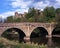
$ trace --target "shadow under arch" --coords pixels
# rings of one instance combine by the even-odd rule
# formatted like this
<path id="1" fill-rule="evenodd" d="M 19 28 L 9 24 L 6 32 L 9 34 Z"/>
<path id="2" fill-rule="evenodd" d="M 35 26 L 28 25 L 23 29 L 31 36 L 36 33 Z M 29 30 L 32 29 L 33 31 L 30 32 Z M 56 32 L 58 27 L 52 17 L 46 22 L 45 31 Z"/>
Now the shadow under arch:
<path id="1" fill-rule="evenodd" d="M 37 37 L 41 36 L 44 37 L 42 36 L 46 37 L 47 34 L 48 36 L 48 33 L 46 29 L 42 27 L 39 27 L 35 28 L 32 32 L 30 36 L 30 39 L 32 37 Z M 36 35 L 37 36 L 35 36 L 35 35 Z"/>
<path id="2" fill-rule="evenodd" d="M 16 28 L 10 28 L 6 30 L 5 30 L 1 36 L 11 40 L 16 40 L 16 38 L 19 42 L 23 42 L 24 40 L 25 35 L 26 36 L 24 32 L 20 29 Z"/>
<path id="3" fill-rule="evenodd" d="M 55 27 L 52 32 L 52 36 L 55 37 L 55 36 L 58 37 L 60 37 L 58 35 L 60 35 L 60 27 Z M 56 35 L 57 35 L 57 36 L 56 36 Z"/>
<path id="4" fill-rule="evenodd" d="M 46 34 L 47 36 L 48 34 L 48 33 L 46 29 L 42 27 L 39 27 L 35 28 L 32 32 L 30 36 L 30 40 L 32 44 L 32 42 L 35 43 L 42 44 L 42 43 L 46 44 L 47 42 Z"/>
<path id="5" fill-rule="evenodd" d="M 60 26 L 57 26 L 53 29 L 52 34 L 52 43 L 53 41 L 56 47 L 56 45 L 60 46 Z"/>

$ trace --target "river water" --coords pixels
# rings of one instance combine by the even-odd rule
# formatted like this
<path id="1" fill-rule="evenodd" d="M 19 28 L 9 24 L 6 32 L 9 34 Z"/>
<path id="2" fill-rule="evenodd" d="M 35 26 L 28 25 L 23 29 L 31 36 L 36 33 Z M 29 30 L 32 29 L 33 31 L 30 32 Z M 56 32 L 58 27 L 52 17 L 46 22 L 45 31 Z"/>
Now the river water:
<path id="1" fill-rule="evenodd" d="M 19 38 L 20 42 L 27 42 L 25 43 L 31 42 L 29 43 L 33 44 L 31 43 L 40 45 L 44 44 L 42 45 L 47 45 L 49 47 L 53 47 L 51 48 L 55 47 L 59 47 L 60 48 L 60 37 L 50 37 L 50 38 L 45 36 L 41 37 L 43 36 L 39 37 L 31 37 L 30 40 L 26 40 L 20 39 Z M 13 40 L 18 40 L 19 37 L 13 37 L 12 41 Z M 11 36 L 10 39 L 12 38 Z"/>
<path id="2" fill-rule="evenodd" d="M 51 38 L 47 37 L 43 36 L 44 37 L 40 36 L 42 37 L 31 37 L 30 40 L 28 40 L 20 39 L 18 38 L 20 37 L 12 37 L 14 38 L 10 37 L 9 39 L 15 40 L 19 40 L 18 39 L 21 41 L 19 42 L 25 42 L 26 43 L 31 42 L 29 43 L 33 44 L 31 43 L 40 45 L 44 44 L 42 45 L 47 45 L 47 46 L 52 48 L 59 47 L 60 48 L 60 37 L 49 37 Z"/>
<path id="3" fill-rule="evenodd" d="M 60 37 L 53 37 L 49 38 L 45 37 L 38 37 L 34 38 L 30 38 L 31 45 L 33 42 L 34 44 L 43 45 L 41 44 L 46 45 L 49 47 L 53 47 L 51 48 L 56 47 L 60 47 Z"/>

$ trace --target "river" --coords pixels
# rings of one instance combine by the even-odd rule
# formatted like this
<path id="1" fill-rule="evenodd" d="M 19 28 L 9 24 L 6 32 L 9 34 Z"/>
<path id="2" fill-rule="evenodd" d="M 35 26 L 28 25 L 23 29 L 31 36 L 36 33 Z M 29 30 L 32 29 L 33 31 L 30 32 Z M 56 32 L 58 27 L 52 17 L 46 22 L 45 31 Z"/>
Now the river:
<path id="1" fill-rule="evenodd" d="M 47 45 L 49 47 L 53 47 L 51 48 L 55 47 L 59 47 L 60 45 L 60 37 L 50 37 L 52 38 L 46 37 L 38 37 L 34 38 L 30 38 L 30 41 L 29 41 L 32 45 L 32 43 L 40 45 L 44 44 L 42 45 Z M 27 42 L 27 41 L 26 40 L 26 42 Z"/>

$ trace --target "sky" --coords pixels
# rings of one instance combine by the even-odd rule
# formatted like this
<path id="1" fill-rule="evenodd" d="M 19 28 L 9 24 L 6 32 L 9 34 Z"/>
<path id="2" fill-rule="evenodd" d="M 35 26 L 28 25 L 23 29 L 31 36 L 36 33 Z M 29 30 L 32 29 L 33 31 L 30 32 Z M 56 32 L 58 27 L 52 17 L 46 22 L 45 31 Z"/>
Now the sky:
<path id="1" fill-rule="evenodd" d="M 31 7 L 35 7 L 35 8 L 43 10 L 45 7 L 50 6 L 54 6 L 56 8 L 60 8 L 60 0 L 0 0 L 0 18 L 6 18 L 7 16 L 14 15 L 15 12 L 24 13 L 24 12 L 28 12 L 28 9 Z"/>

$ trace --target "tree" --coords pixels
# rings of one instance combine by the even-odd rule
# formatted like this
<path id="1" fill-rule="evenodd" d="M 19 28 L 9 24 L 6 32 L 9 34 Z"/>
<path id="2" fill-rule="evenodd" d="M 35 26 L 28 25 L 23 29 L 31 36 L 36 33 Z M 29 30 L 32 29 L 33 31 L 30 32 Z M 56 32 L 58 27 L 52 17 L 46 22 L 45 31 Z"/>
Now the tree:
<path id="1" fill-rule="evenodd" d="M 11 16 L 7 17 L 6 23 L 7 22 L 13 22 L 13 16 Z"/>
<path id="2" fill-rule="evenodd" d="M 34 17 L 35 13 L 35 9 L 33 8 L 29 8 L 28 13 L 25 15 L 27 20 L 32 17 Z"/>
<path id="3" fill-rule="evenodd" d="M 60 8 L 57 8 L 56 11 L 56 17 L 58 25 L 60 26 Z"/>
<path id="4" fill-rule="evenodd" d="M 28 12 L 25 16 L 27 20 L 27 21 L 31 19 L 33 19 L 31 21 L 37 22 L 38 20 L 38 18 L 39 10 L 38 10 L 34 8 L 29 8 Z"/>
<path id="5" fill-rule="evenodd" d="M 43 12 L 45 18 L 47 22 L 51 22 L 55 20 L 53 20 L 55 17 L 55 9 L 52 5 L 51 7 L 46 7 Z"/>
<path id="6" fill-rule="evenodd" d="M 60 8 L 58 8 L 57 7 L 56 12 L 57 21 L 60 22 Z"/>
<path id="7" fill-rule="evenodd" d="M 18 19 L 14 19 L 14 22 L 21 22 L 21 18 L 16 18 Z"/>
<path id="8" fill-rule="evenodd" d="M 21 18 L 16 18 L 18 19 L 13 18 L 13 16 L 9 16 L 8 18 L 7 16 L 6 22 L 10 23 L 9 22 L 11 23 L 14 22 L 21 22 Z"/>

